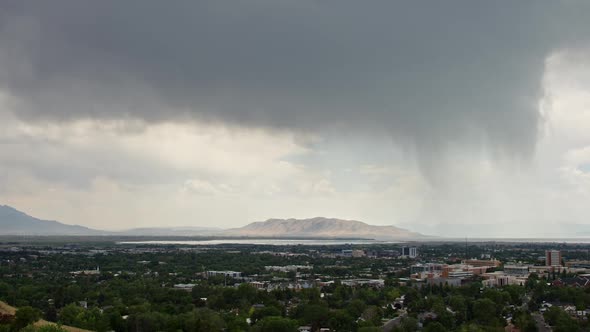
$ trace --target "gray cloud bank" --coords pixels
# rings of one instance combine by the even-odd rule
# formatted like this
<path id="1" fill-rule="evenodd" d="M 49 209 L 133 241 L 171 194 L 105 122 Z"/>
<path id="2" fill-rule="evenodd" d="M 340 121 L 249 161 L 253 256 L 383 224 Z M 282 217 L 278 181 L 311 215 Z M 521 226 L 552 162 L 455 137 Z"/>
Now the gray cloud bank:
<path id="1" fill-rule="evenodd" d="M 18 117 L 31 121 L 66 121 L 80 119 L 137 119 L 153 122 L 194 119 L 250 126 L 314 131 L 329 128 L 366 131 L 378 129 L 386 130 L 420 151 L 432 151 L 457 143 L 474 142 L 514 154 L 530 153 L 534 147 L 540 120 L 537 108 L 545 59 L 553 50 L 587 45 L 590 34 L 590 3 L 583 1 L 401 1 L 306 0 L 202 1 L 58 1 L 7 1 L 0 4 L 0 88 L 15 97 Z"/>

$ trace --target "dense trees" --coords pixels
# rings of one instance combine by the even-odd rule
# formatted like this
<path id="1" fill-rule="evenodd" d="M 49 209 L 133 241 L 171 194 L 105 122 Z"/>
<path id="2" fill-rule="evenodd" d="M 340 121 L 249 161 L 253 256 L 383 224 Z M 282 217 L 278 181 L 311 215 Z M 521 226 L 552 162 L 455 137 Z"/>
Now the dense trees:
<path id="1" fill-rule="evenodd" d="M 517 310 L 514 314 L 512 320 L 515 326 L 521 330 L 519 331 L 526 332 L 536 332 L 537 330 L 536 324 L 531 314 L 527 311 L 521 310 Z"/>
<path id="2" fill-rule="evenodd" d="M 294 320 L 277 316 L 270 316 L 262 319 L 252 330 L 254 332 L 298 332 L 298 322 Z"/>
<path id="3" fill-rule="evenodd" d="M 13 324 L 13 329 L 17 331 L 39 320 L 41 313 L 38 309 L 33 308 L 29 306 L 25 306 L 20 308 L 16 313 L 15 318 Z"/>
<path id="4" fill-rule="evenodd" d="M 296 331 L 298 326 L 307 325 L 313 328 L 328 327 L 335 331 L 376 331 L 387 321 L 396 319 L 396 331 L 490 331 L 502 330 L 509 319 L 524 332 L 536 330 L 535 320 L 526 310 L 539 308 L 544 300 L 575 304 L 579 308 L 590 307 L 590 289 L 549 286 L 534 274 L 525 286 L 508 286 L 497 289 L 486 288 L 475 278 L 462 287 L 405 284 L 395 276 L 403 272 L 387 273 L 388 264 L 401 264 L 396 260 L 379 260 L 306 256 L 278 257 L 267 253 L 253 254 L 243 251 L 210 250 L 205 252 L 182 251 L 98 254 L 92 256 L 72 255 L 50 255 L 13 264 L 19 256 L 8 254 L 8 258 L 0 262 L 0 299 L 21 307 L 18 319 L 4 331 L 14 332 L 19 329 L 33 330 L 29 323 L 40 317 L 56 322 L 101 332 L 106 331 Z M 283 288 L 270 291 L 256 289 L 250 284 L 222 277 L 204 279 L 200 272 L 210 269 L 237 270 L 269 280 L 283 281 L 285 287 L 296 279 L 313 280 L 317 278 L 326 280 L 322 273 L 329 273 L 335 281 L 322 287 Z M 553 309 L 546 314 L 546 321 L 555 326 L 555 331 L 576 331 L 582 324 L 561 310 Z M 347 286 L 336 277 L 356 278 L 360 276 L 385 278 L 385 287 Z M 264 270 L 265 265 L 311 264 L 317 266 L 304 277 L 298 272 L 273 272 Z M 100 266 L 102 273 L 95 275 L 73 275 L 69 272 Z M 404 295 L 404 310 L 393 309 L 392 303 Z M 196 284 L 192 289 L 175 289 L 174 284 Z M 294 251 L 307 252 L 305 248 L 295 248 Z M 432 255 L 440 253 L 432 249 Z"/>
<path id="5" fill-rule="evenodd" d="M 429 324 L 425 326 L 426 327 L 422 330 L 425 332 L 444 332 L 448 331 L 446 327 L 440 323 L 438 322 L 433 322 Z"/>
<path id="6" fill-rule="evenodd" d="M 551 307 L 546 311 L 544 315 L 545 321 L 549 324 L 554 327 L 554 332 L 573 332 L 580 331 L 580 327 L 575 320 L 570 317 L 566 312 L 561 309 L 557 307 Z"/>
<path id="7" fill-rule="evenodd" d="M 493 326 L 500 324 L 497 313 L 497 308 L 495 303 L 491 300 L 487 298 L 476 300 L 473 304 L 473 317 L 480 325 Z"/>

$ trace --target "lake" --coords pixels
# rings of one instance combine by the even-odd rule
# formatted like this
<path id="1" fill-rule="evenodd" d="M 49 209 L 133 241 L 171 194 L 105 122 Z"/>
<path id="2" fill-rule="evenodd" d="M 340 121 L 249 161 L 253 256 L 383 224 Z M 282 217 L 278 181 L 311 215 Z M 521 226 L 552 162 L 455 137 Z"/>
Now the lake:
<path id="1" fill-rule="evenodd" d="M 311 245 L 315 246 L 320 245 L 334 245 L 357 244 L 368 244 L 391 243 L 401 243 L 399 242 L 388 241 L 386 242 L 382 241 L 359 239 L 215 239 L 211 240 L 201 240 L 203 241 L 188 240 L 140 241 L 132 241 L 118 242 L 118 244 L 142 244 L 165 245 L 210 245 L 233 244 L 271 245 Z"/>

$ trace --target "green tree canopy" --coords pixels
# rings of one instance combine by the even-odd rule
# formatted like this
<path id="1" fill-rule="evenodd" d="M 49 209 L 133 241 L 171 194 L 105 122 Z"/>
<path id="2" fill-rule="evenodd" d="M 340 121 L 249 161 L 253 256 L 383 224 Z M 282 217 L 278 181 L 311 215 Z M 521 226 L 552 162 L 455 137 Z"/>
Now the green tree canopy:
<path id="1" fill-rule="evenodd" d="M 254 326 L 252 330 L 256 332 L 297 332 L 298 325 L 297 321 L 286 318 L 275 316 L 270 316 L 262 319 L 256 324 Z"/>
<path id="2" fill-rule="evenodd" d="M 18 309 L 15 315 L 15 319 L 13 323 L 14 329 L 19 330 L 25 328 L 26 326 L 35 322 L 39 320 L 41 316 L 41 312 L 37 309 L 33 308 L 29 306 L 25 306 Z"/>

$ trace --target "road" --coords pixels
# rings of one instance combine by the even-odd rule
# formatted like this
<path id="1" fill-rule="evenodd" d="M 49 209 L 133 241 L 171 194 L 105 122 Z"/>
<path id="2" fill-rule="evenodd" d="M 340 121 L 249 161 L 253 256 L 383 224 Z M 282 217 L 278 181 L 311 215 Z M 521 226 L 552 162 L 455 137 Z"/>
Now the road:
<path id="1" fill-rule="evenodd" d="M 383 325 L 382 330 L 385 332 L 389 332 L 391 331 L 401 323 L 401 319 L 407 316 L 407 314 L 404 310 L 400 315 L 400 316 L 397 317 L 388 321 L 388 322 Z"/>
<path id="2" fill-rule="evenodd" d="M 547 325 L 543 317 L 540 313 L 533 313 L 532 316 L 535 321 L 538 331 L 539 332 L 552 332 L 552 328 Z"/>

